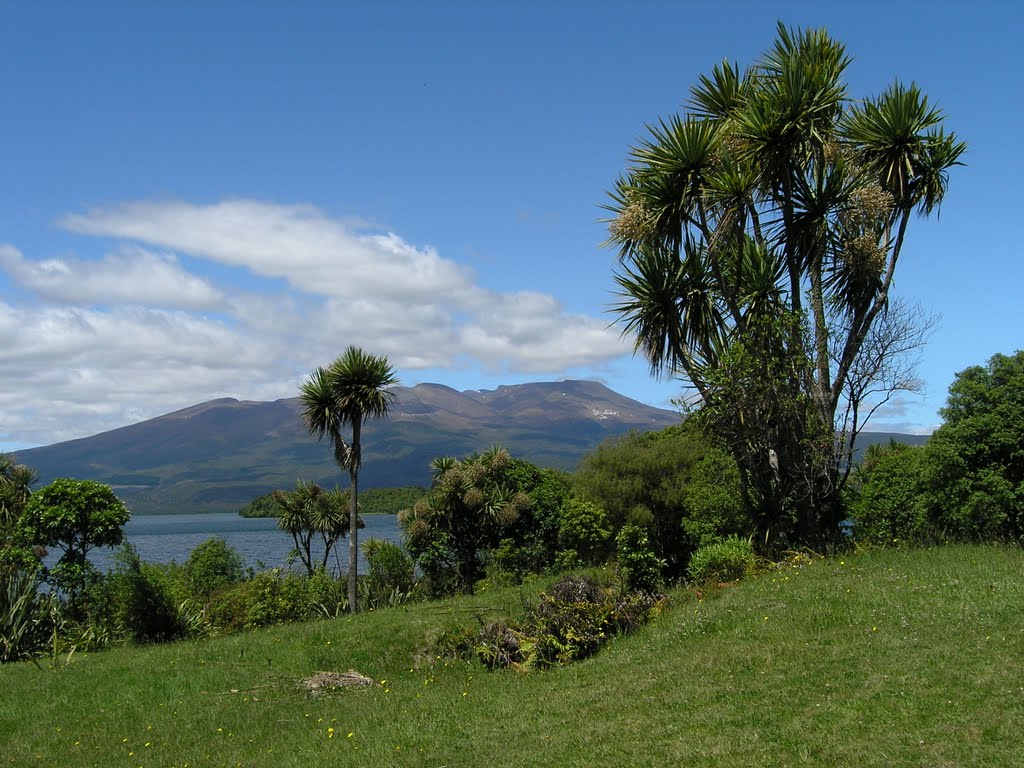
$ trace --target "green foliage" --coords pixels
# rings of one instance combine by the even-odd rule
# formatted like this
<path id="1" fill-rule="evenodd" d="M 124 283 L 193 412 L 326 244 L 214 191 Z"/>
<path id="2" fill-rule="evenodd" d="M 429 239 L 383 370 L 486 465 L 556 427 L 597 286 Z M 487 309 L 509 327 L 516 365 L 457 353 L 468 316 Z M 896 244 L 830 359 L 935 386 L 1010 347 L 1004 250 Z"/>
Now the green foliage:
<path id="1" fill-rule="evenodd" d="M 326 568 L 330 553 L 338 540 L 348 534 L 350 524 L 349 491 L 336 488 L 326 492 L 316 483 L 298 480 L 292 492 L 277 490 L 271 494 L 278 509 L 278 526 L 292 535 L 296 553 L 309 575 Z M 312 548 L 314 538 L 318 538 L 322 546 L 322 555 L 319 563 L 314 562 Z M 363 521 L 355 515 L 357 529 L 364 526 Z"/>
<path id="2" fill-rule="evenodd" d="M 8 569 L 0 571 L 0 663 L 33 659 L 47 649 L 53 628 L 53 613 L 59 607 L 54 596 L 38 592 L 39 580 L 35 570 L 23 570 Z"/>
<path id="3" fill-rule="evenodd" d="M 325 569 L 318 569 L 315 573 L 307 577 L 305 586 L 311 613 L 326 618 L 335 618 L 343 614 L 347 606 L 347 597 L 344 583 L 335 578 Z"/>
<path id="4" fill-rule="evenodd" d="M 472 592 L 476 583 L 483 575 L 487 554 L 514 530 L 522 515 L 528 512 L 532 500 L 515 481 L 514 472 L 522 471 L 506 450 L 496 447 L 483 453 L 460 460 L 445 458 L 434 461 L 435 478 L 430 494 L 411 509 L 400 513 L 399 522 L 405 535 L 407 548 L 435 590 L 449 584 L 454 575 L 458 589 Z"/>
<path id="5" fill-rule="evenodd" d="M 320 614 L 320 610 L 309 589 L 310 577 L 274 569 L 256 575 L 252 578 L 211 596 L 207 609 L 209 623 L 219 631 L 228 632 L 307 620 Z M 317 583 L 317 596 L 323 598 L 323 585 Z"/>
<path id="6" fill-rule="evenodd" d="M 92 481 L 61 478 L 36 492 L 29 498 L 18 524 L 18 535 L 24 540 L 35 545 L 60 548 L 64 553 L 52 572 L 56 584 L 73 596 L 80 592 L 89 578 L 90 567 L 86 558 L 88 551 L 97 546 L 111 547 L 122 543 L 123 527 L 130 517 L 129 512 L 108 486 Z"/>
<path id="7" fill-rule="evenodd" d="M 559 547 L 558 539 L 563 511 L 571 496 L 571 477 L 566 473 L 552 468 L 540 468 L 526 461 L 514 459 L 506 483 L 526 495 L 529 502 L 514 522 L 503 531 L 503 538 L 492 562 L 496 560 L 518 583 L 528 575 L 544 572 L 552 565 Z"/>
<path id="8" fill-rule="evenodd" d="M 707 545 L 697 550 L 692 557 L 688 569 L 690 579 L 697 583 L 738 581 L 747 578 L 753 574 L 757 561 L 750 541 L 736 536 L 731 536 L 724 540 Z"/>
<path id="9" fill-rule="evenodd" d="M 619 532 L 616 538 L 618 566 L 622 577 L 624 590 L 652 593 L 659 591 L 663 583 L 664 561 L 657 557 L 651 546 L 646 528 L 627 523 Z"/>
<path id="10" fill-rule="evenodd" d="M 694 550 L 732 534 L 745 535 L 751 532 L 752 524 L 743 501 L 740 489 L 740 473 L 735 461 L 727 454 L 721 451 L 712 451 L 695 463 L 683 493 L 685 512 L 681 525 L 686 538 Z"/>
<path id="11" fill-rule="evenodd" d="M 843 518 L 841 456 L 855 439 L 855 428 L 844 446 L 834 435 L 845 430 L 843 411 L 857 411 L 867 391 L 895 391 L 905 385 L 886 379 L 901 345 L 871 347 L 871 329 L 886 322 L 893 278 L 912 213 L 930 214 L 944 197 L 950 169 L 959 163 L 966 145 L 944 131 L 942 114 L 917 87 L 894 83 L 879 98 L 850 98 L 844 77 L 851 57 L 824 29 L 789 29 L 779 23 L 775 43 L 748 69 L 725 62 L 693 85 L 686 112 L 651 123 L 648 136 L 631 150 L 630 162 L 610 193 L 610 243 L 619 249 L 619 303 L 613 308 L 656 374 L 679 375 L 697 390 L 709 424 L 736 460 L 760 537 L 777 547 L 792 542 L 836 544 Z"/>
<path id="12" fill-rule="evenodd" d="M 1024 350 L 1010 356 L 999 354 L 992 357 L 985 367 L 975 366 L 958 373 L 950 388 L 947 405 L 941 412 L 945 420 L 926 445 L 922 483 L 924 504 L 935 527 L 947 537 L 967 540 L 1024 539 Z"/>
<path id="13" fill-rule="evenodd" d="M 775 315 L 752 317 L 747 324 L 746 333 L 722 353 L 715 368 L 707 373 L 707 381 L 716 393 L 694 416 L 696 422 L 706 433 L 718 436 L 729 447 L 737 465 L 737 487 L 745 490 L 745 506 L 750 509 L 758 538 L 777 549 L 794 543 L 816 541 L 823 527 L 831 532 L 838 524 L 839 501 L 816 486 L 837 482 L 832 476 L 836 458 L 836 443 L 832 421 L 823 421 L 802 383 L 810 377 L 810 366 L 800 352 L 793 353 L 794 338 L 803 340 L 807 332 L 801 316 L 780 309 Z M 821 506 L 815 508 L 809 500 L 817 499 Z"/>
<path id="14" fill-rule="evenodd" d="M 31 468 L 16 463 L 16 457 L 10 454 L 0 453 L 0 545 L 6 537 L 12 534 L 31 493 L 30 486 L 36 481 L 36 474 Z"/>
<path id="15" fill-rule="evenodd" d="M 599 565 L 608 555 L 611 532 L 605 512 L 598 505 L 575 498 L 570 498 L 562 508 L 559 523 L 558 544 L 563 552 L 572 551 L 571 559 L 567 554 L 562 563 L 572 562 L 587 565 Z"/>
<path id="16" fill-rule="evenodd" d="M 929 538 L 931 532 L 925 508 L 920 499 L 925 452 L 923 448 L 916 448 L 892 440 L 889 445 L 877 444 L 869 446 L 856 476 L 857 485 L 850 509 L 855 540 L 874 544 L 919 543 Z"/>
<path id="17" fill-rule="evenodd" d="M 187 635 L 188 628 L 179 615 L 179 608 L 174 596 L 173 585 L 166 569 L 141 561 L 134 547 L 126 542 L 115 556 L 115 569 L 107 578 L 106 593 L 112 601 L 114 617 L 119 634 L 137 643 L 144 644 L 170 641 Z"/>
<path id="18" fill-rule="evenodd" d="M 729 501 L 739 493 L 737 475 L 727 470 L 730 459 L 690 425 L 686 424 L 655 432 L 631 433 L 604 441 L 596 450 L 584 458 L 574 478 L 574 489 L 579 498 L 595 504 L 606 512 L 610 529 L 614 533 L 629 523 L 649 528 L 657 557 L 666 560 L 668 574 L 680 575 L 695 544 L 693 534 L 700 536 L 713 532 L 723 535 L 733 532 L 748 533 L 750 524 L 742 511 L 729 506 Z M 692 534 L 683 524 L 692 517 Z"/>
<path id="19" fill-rule="evenodd" d="M 451 542 L 452 538 L 450 534 L 444 531 L 432 531 L 429 536 L 419 536 L 413 541 L 406 532 L 407 546 L 422 577 L 417 583 L 416 590 L 419 595 L 431 598 L 439 598 L 457 593 L 461 587 L 458 556 Z"/>
<path id="20" fill-rule="evenodd" d="M 592 655 L 613 636 L 635 631 L 663 609 L 666 600 L 647 593 L 633 593 L 622 595 L 602 587 L 590 577 L 573 575 L 556 581 L 530 608 L 525 621 L 519 626 L 496 622 L 486 623 L 474 636 L 458 635 L 449 639 L 449 645 L 457 649 L 468 647 L 490 669 L 513 666 L 520 669 L 540 669 L 585 658 Z"/>
<path id="21" fill-rule="evenodd" d="M 411 557 L 400 547 L 388 541 L 377 539 L 371 539 L 362 546 L 368 565 L 368 573 L 365 578 L 368 595 L 366 603 L 370 608 L 390 607 L 407 599 L 412 593 L 415 581 L 415 568 Z"/>
<path id="22" fill-rule="evenodd" d="M 183 574 L 188 596 L 205 602 L 214 591 L 240 582 L 245 576 L 244 561 L 241 555 L 222 538 L 214 537 L 194 548 L 183 567 Z"/>

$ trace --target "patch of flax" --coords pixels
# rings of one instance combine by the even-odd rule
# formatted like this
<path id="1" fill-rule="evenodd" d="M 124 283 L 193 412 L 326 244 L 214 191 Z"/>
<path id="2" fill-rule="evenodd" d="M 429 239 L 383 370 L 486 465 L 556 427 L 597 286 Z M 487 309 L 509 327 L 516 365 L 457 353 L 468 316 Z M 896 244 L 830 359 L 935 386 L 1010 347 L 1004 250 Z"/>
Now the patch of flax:
<path id="1" fill-rule="evenodd" d="M 299 682 L 299 687 L 315 696 L 323 693 L 346 688 L 356 688 L 370 686 L 376 684 L 375 680 L 351 669 L 344 673 L 322 671 L 316 672 L 310 676 L 303 679 Z"/>

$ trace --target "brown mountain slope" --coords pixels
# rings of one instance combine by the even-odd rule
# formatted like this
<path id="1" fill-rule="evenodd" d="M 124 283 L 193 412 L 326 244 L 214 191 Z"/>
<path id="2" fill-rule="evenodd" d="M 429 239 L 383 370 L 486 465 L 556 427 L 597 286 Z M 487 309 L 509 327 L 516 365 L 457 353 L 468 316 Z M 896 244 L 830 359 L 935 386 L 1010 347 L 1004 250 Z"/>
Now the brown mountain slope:
<path id="1" fill-rule="evenodd" d="M 299 476 L 328 484 L 343 483 L 342 475 L 332 461 L 329 448 L 310 438 L 301 423 L 299 400 L 295 398 L 266 403 L 218 399 L 95 436 L 20 452 L 18 458 L 39 471 L 41 485 L 58 476 L 84 477 L 111 483 L 136 513 L 231 511 L 272 488 L 291 486 Z M 428 484 L 430 460 L 439 455 L 465 455 L 501 443 L 515 455 L 542 465 L 570 469 L 603 438 L 633 429 L 659 429 L 679 422 L 679 414 L 632 401 L 593 381 L 566 381 L 504 386 L 492 391 L 458 391 L 435 383 L 396 388 L 397 401 L 388 419 L 365 427 L 362 480 L 364 487 Z"/>

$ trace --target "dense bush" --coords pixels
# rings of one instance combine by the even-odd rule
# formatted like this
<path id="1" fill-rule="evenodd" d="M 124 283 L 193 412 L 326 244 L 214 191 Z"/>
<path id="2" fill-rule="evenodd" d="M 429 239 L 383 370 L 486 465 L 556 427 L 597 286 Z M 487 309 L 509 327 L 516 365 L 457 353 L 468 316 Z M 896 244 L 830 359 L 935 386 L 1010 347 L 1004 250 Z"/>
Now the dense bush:
<path id="1" fill-rule="evenodd" d="M 347 606 L 347 582 L 335 578 L 326 569 L 319 569 L 310 576 L 305 577 L 306 595 L 309 607 L 308 614 L 311 617 L 336 618 L 346 612 Z"/>
<path id="2" fill-rule="evenodd" d="M 620 531 L 616 539 L 618 564 L 625 591 L 641 591 L 651 593 L 657 592 L 663 584 L 664 561 L 657 557 L 650 544 L 647 530 L 635 524 L 627 524 Z"/>
<path id="3" fill-rule="evenodd" d="M 505 449 L 496 446 L 482 454 L 459 459 L 440 457 L 433 462 L 434 480 L 429 495 L 398 515 L 407 547 L 424 578 L 424 590 L 435 597 L 458 591 L 472 592 L 484 576 L 496 577 L 500 571 L 515 579 L 546 569 L 554 560 L 557 549 L 560 511 L 570 492 L 568 480 L 564 473 L 540 469 L 526 462 L 513 459 Z"/>
<path id="4" fill-rule="evenodd" d="M 256 575 L 250 579 L 213 595 L 208 605 L 208 618 L 212 626 L 220 631 L 228 632 L 305 620 L 315 615 L 316 608 L 309 599 L 306 577 L 274 569 Z"/>
<path id="5" fill-rule="evenodd" d="M 518 626 L 495 622 L 488 623 L 475 633 L 448 633 L 448 645 L 457 649 L 468 648 L 490 669 L 513 666 L 523 669 L 543 668 L 588 657 L 596 652 L 607 640 L 616 635 L 633 631 L 648 621 L 662 609 L 666 598 L 645 593 L 620 594 L 599 584 L 589 577 L 572 575 L 555 582 L 530 608 L 524 622 Z"/>
<path id="6" fill-rule="evenodd" d="M 106 577 L 107 585 L 105 591 L 111 605 L 116 629 L 119 635 L 138 643 L 164 642 L 186 636 L 188 629 L 179 612 L 179 606 L 174 596 L 174 587 L 168 568 L 141 561 L 135 549 L 126 542 L 115 556 L 115 570 Z"/>
<path id="7" fill-rule="evenodd" d="M 415 581 L 415 568 L 411 557 L 400 547 L 388 541 L 377 539 L 371 539 L 362 546 L 368 565 L 368 573 L 365 579 L 367 597 L 362 603 L 370 608 L 388 607 L 404 602 L 412 593 Z"/>
<path id="8" fill-rule="evenodd" d="M 335 617 L 343 613 L 347 605 L 345 585 L 323 570 L 317 570 L 311 575 L 283 571 L 278 568 L 253 575 L 247 580 L 213 593 L 207 607 L 207 621 L 214 631 L 229 632 L 325 617 Z"/>
<path id="9" fill-rule="evenodd" d="M 683 490 L 684 515 L 681 524 L 687 542 L 694 550 L 732 535 L 749 535 L 753 530 L 753 523 L 745 508 L 740 488 L 740 473 L 735 460 L 723 451 L 712 450 L 694 464 L 688 481 Z"/>
<path id="10" fill-rule="evenodd" d="M 925 509 L 920 497 L 921 490 L 924 450 L 893 441 L 887 445 L 876 444 L 869 446 L 855 477 L 853 498 L 849 505 L 853 536 L 858 541 L 876 544 L 911 543 L 922 542 L 930 536 L 930 528 Z"/>
<path id="11" fill-rule="evenodd" d="M 213 592 L 239 582 L 245 577 L 244 561 L 241 555 L 222 538 L 214 537 L 194 548 L 183 567 L 183 574 L 188 596 L 206 601 Z"/>
<path id="12" fill-rule="evenodd" d="M 958 373 L 950 388 L 946 407 L 940 411 L 946 422 L 928 440 L 923 463 L 922 500 L 932 523 L 941 534 L 949 538 L 976 540 L 1021 540 L 1024 536 L 1024 351 L 1017 351 L 1013 356 L 994 355 L 985 367 L 975 366 Z"/>
<path id="13" fill-rule="evenodd" d="M 753 573 L 756 563 L 755 555 L 750 540 L 732 536 L 724 540 L 707 545 L 697 550 L 692 557 L 687 571 L 691 580 L 698 583 L 736 581 L 747 577 Z"/>
<path id="14" fill-rule="evenodd" d="M 667 575 L 680 576 L 694 548 L 708 537 L 750 532 L 751 528 L 740 500 L 738 474 L 734 461 L 688 423 L 656 432 L 635 432 L 606 440 L 582 460 L 574 479 L 574 490 L 579 497 L 596 504 L 606 512 L 611 531 L 614 535 L 628 522 L 648 527 L 655 554 L 665 561 Z"/>
<path id="15" fill-rule="evenodd" d="M 571 560 L 581 565 L 598 565 L 608 557 L 611 532 L 606 513 L 596 504 L 571 497 L 562 507 L 559 521 L 558 544 L 561 552 L 572 553 Z"/>

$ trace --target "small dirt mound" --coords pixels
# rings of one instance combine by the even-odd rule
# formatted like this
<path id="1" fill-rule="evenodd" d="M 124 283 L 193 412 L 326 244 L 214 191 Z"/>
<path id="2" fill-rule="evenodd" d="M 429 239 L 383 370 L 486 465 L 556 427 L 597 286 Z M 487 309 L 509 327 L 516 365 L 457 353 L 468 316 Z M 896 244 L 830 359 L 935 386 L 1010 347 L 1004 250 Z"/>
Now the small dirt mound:
<path id="1" fill-rule="evenodd" d="M 299 687 L 313 695 L 345 688 L 357 688 L 375 685 L 376 681 L 352 669 L 344 673 L 321 671 L 316 672 L 312 675 L 303 679 L 299 683 Z"/>

